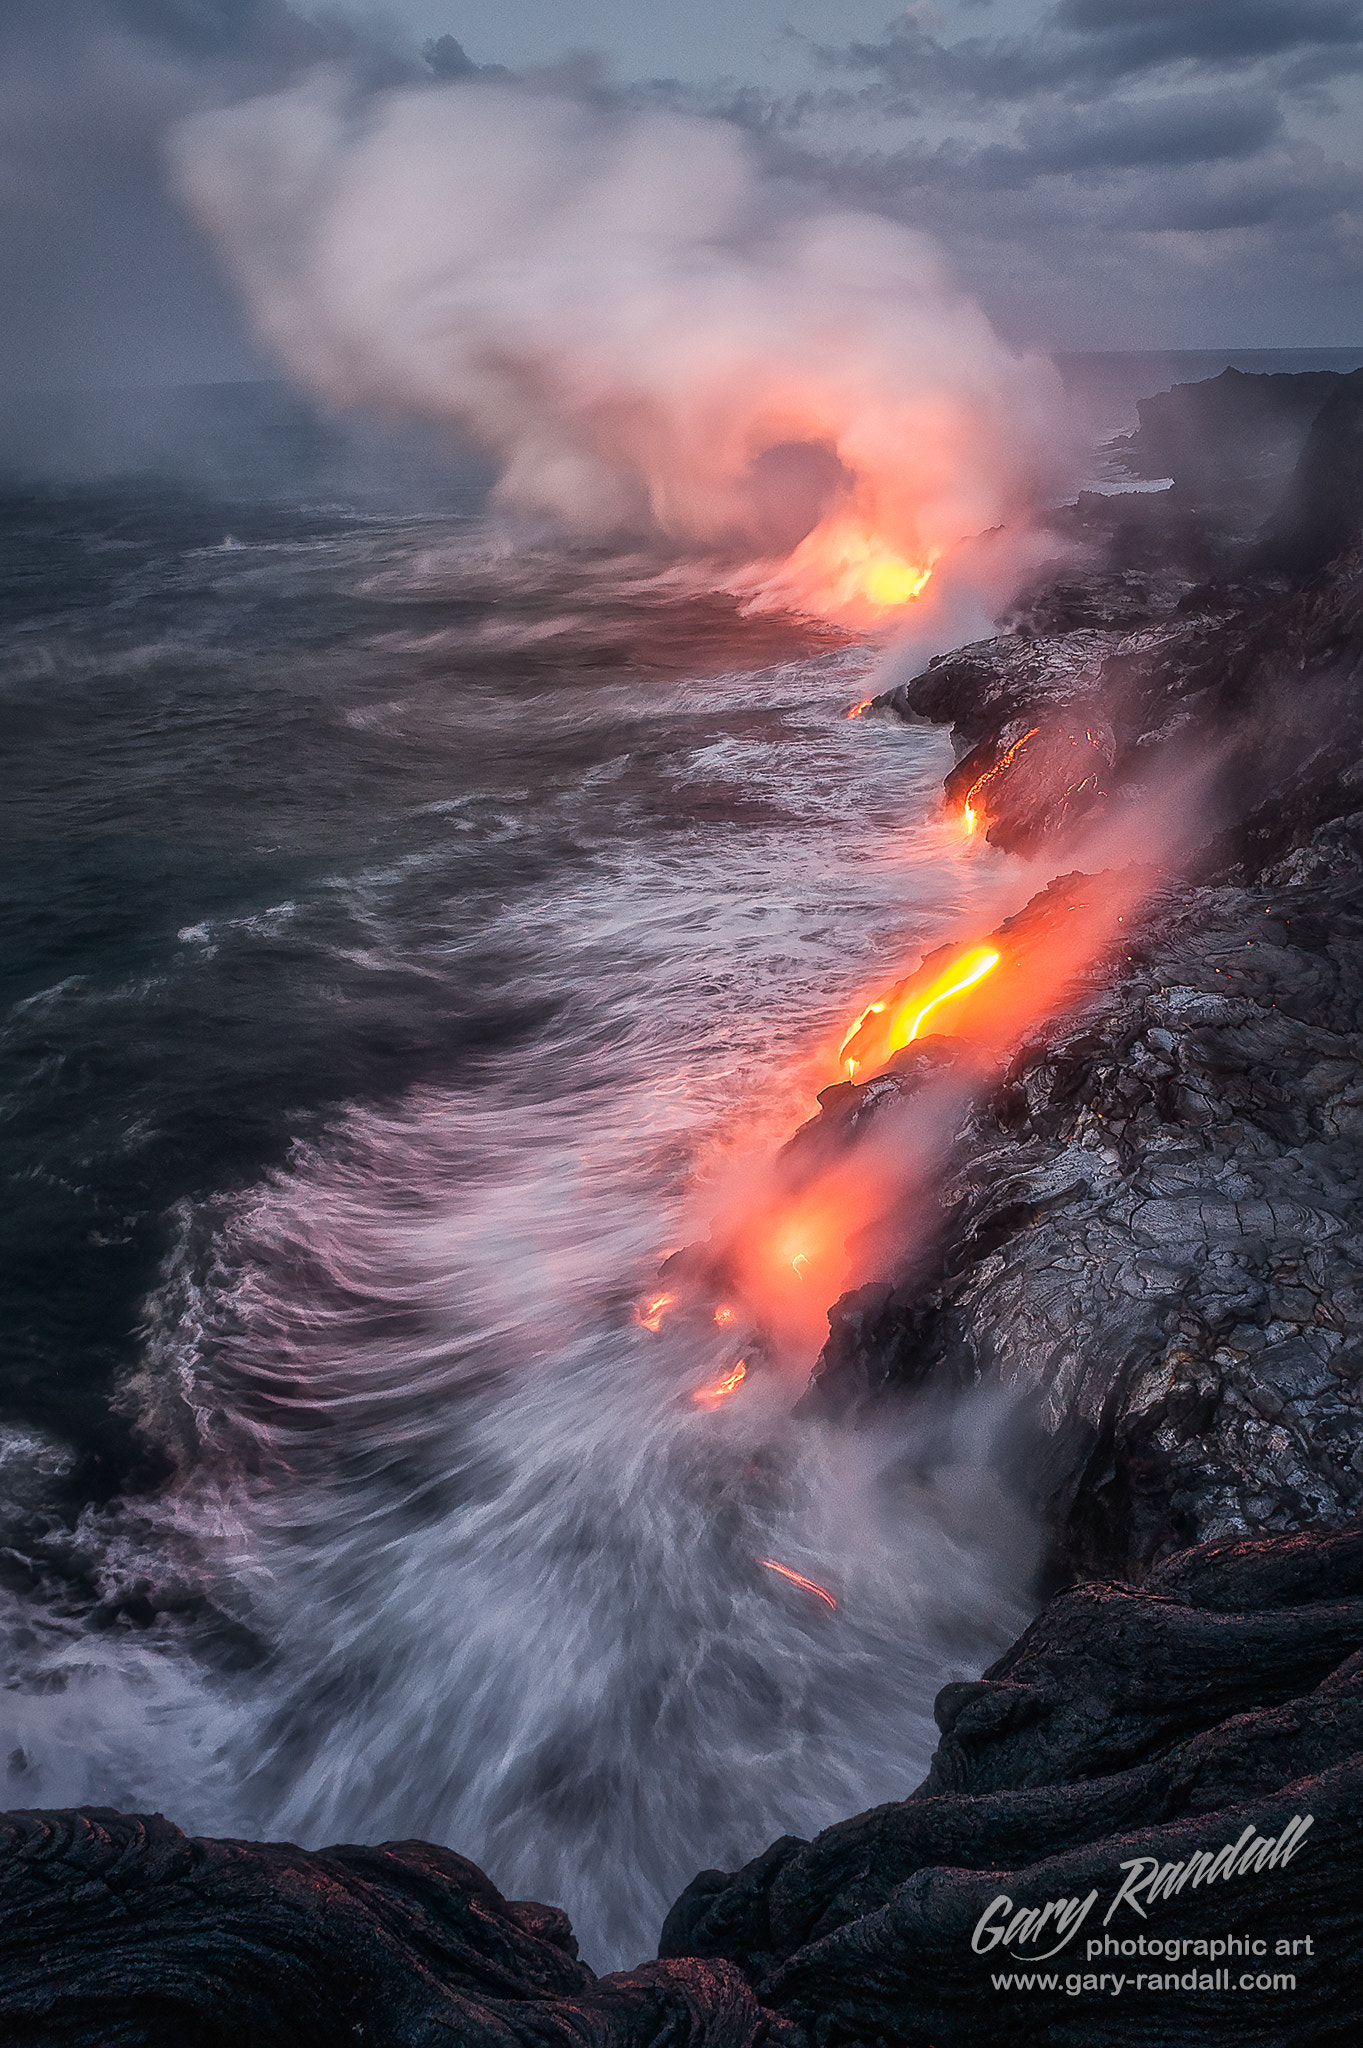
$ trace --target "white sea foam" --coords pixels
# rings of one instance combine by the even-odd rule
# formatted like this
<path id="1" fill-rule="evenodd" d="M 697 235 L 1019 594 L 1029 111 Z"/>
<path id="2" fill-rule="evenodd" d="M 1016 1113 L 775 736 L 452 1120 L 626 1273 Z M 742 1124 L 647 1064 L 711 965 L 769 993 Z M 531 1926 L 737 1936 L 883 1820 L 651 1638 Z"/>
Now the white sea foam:
<path id="1" fill-rule="evenodd" d="M 504 958 L 507 1003 L 547 1018 L 527 1043 L 464 1056 L 456 1085 L 427 1082 L 389 1103 L 352 1108 L 245 1196 L 183 1210 L 181 1243 L 150 1309 L 143 1361 L 127 1396 L 177 1469 L 157 1499 L 94 1510 L 49 1553 L 60 1583 L 46 1605 L 16 1602 L 3 1715 L 24 1805 L 92 1798 L 162 1810 L 186 1829 L 322 1842 L 424 1835 L 472 1855 L 507 1893 L 565 1904 L 594 1965 L 634 1961 L 651 1951 L 665 1907 L 697 1868 L 741 1862 L 783 1832 L 805 1833 L 913 1787 L 932 1747 L 931 1697 L 996 1653 L 1022 1620 L 1028 1548 L 987 1478 L 988 1412 L 968 1410 L 852 1436 L 791 1421 L 806 1358 L 783 1377 L 754 1370 L 729 1406 L 704 1413 L 689 1394 L 731 1358 L 720 1331 L 642 1330 L 630 1312 L 664 1252 L 704 1229 L 711 1189 L 726 1161 L 780 1144 L 830 1075 L 814 1056 L 875 978 L 954 926 L 991 885 L 996 856 L 962 858 L 935 815 L 945 736 L 844 717 L 872 658 L 856 648 L 752 675 L 599 685 L 627 733 L 644 704 L 677 753 L 671 780 L 638 787 L 728 791 L 669 830 L 589 839 L 584 805 L 635 802 L 631 745 L 598 760 L 584 789 L 543 801 L 540 830 L 579 835 L 574 858 L 505 896 L 442 902 L 440 840 L 338 866 L 280 915 L 209 921 L 219 947 L 302 947 L 321 976 L 392 971 L 457 982 L 471 943 Z M 468 715 L 460 701 L 420 692 L 384 697 L 391 731 Z M 782 1562 L 832 1590 L 836 1613 L 761 1560 Z M 735 825 L 730 801 L 766 807 Z M 489 718 L 528 715 L 512 695 Z"/>

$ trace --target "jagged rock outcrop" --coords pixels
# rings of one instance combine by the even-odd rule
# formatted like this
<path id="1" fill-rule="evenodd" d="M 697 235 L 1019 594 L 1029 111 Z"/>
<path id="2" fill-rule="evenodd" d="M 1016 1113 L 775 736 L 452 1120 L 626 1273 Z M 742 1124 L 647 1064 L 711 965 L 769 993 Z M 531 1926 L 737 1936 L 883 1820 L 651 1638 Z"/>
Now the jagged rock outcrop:
<path id="1" fill-rule="evenodd" d="M 1363 1535 L 1356 1527 L 1336 1534 L 1206 1546 L 1167 1560 L 1142 1587 L 1088 1583 L 1061 1594 L 982 1680 L 948 1686 L 936 1703 L 943 1739 L 920 1791 L 831 1828 L 811 1843 L 785 1837 L 738 1873 L 701 1872 L 668 1915 L 662 1953 L 735 1962 L 763 2002 L 822 2044 L 1077 2044 L 1260 2044 L 1262 2048 L 1316 2048 L 1353 2039 L 1363 2001 L 1363 1895 L 1355 1868 L 1363 1837 Z M 1030 1940 L 1024 1912 L 1071 1900 L 1057 1936 L 1055 1911 Z M 1226 1948 L 1227 1937 L 1265 1943 L 1259 1956 Z"/>
<path id="2" fill-rule="evenodd" d="M 1110 563 L 1035 593 L 1020 607 L 1013 630 L 940 657 L 878 702 L 906 717 L 953 724 L 961 760 L 949 781 L 948 798 L 959 801 L 978 779 L 995 771 L 980 826 L 993 843 L 1012 851 L 1062 839 L 1092 806 L 1066 800 L 1085 779 L 1061 742 L 1068 735 L 1093 734 L 1093 774 L 1119 798 L 1143 788 L 1163 763 L 1216 751 L 1222 806 L 1244 828 L 1249 855 L 1263 864 L 1322 821 L 1354 808 L 1347 777 L 1363 747 L 1363 376 L 1342 377 L 1308 437 L 1279 506 L 1254 544 L 1232 553 L 1210 581 L 1146 579 L 1143 606 L 1114 591 Z M 1087 609 L 1074 593 L 1085 586 L 1093 593 Z M 1017 742 L 1035 728 L 1038 738 L 1020 749 Z"/>
<path id="3" fill-rule="evenodd" d="M 1161 765 L 1215 756 L 1199 849 L 1125 927 L 1075 1017 L 1043 1020 L 962 1121 L 947 1167 L 931 1272 L 916 1245 L 912 1261 L 885 1262 L 836 1308 L 804 1407 L 847 1418 L 914 1388 L 1002 1387 L 1019 1401 L 1018 1480 L 1049 1528 L 1053 1568 L 1141 1574 L 1174 1547 L 1222 1535 L 1335 1524 L 1363 1506 L 1363 836 L 1363 375 L 1339 379 L 1257 554 L 1235 579 L 1192 592 L 1140 629 L 1021 630 L 943 658 L 885 701 L 913 715 L 954 719 L 965 757 L 947 783 L 949 800 L 996 762 L 981 820 L 1003 847 L 1044 839 L 1064 794 L 1058 769 L 1046 812 L 1045 770 L 1057 749 L 1028 754 L 1016 737 L 1110 719 L 1112 806 L 1136 803 Z M 888 1112 L 909 1076 L 862 1077 L 875 1095 L 860 1117 Z M 849 1114 L 842 1099 L 824 1109 L 829 1124 Z"/>
<path id="4" fill-rule="evenodd" d="M 1296 575 L 1315 573 L 1348 548 L 1363 528 L 1363 370 L 1342 379 L 1313 422 L 1281 503 L 1266 524 L 1255 558 L 1256 567 Z"/>
<path id="5" fill-rule="evenodd" d="M 1313 422 L 1344 380 L 1337 371 L 1265 374 L 1247 373 L 1232 367 L 1209 380 L 1175 386 L 1138 402 L 1138 427 L 1131 435 L 1120 436 L 1111 444 L 1135 476 L 1150 478 L 1172 477 L 1178 493 L 1193 498 L 1262 486 L 1272 490 L 1294 465 Z"/>
<path id="6" fill-rule="evenodd" d="M 477 1867 L 447 1850 L 415 1842 L 305 1852 L 289 1845 L 189 1839 L 163 1818 L 87 1810 L 0 1816 L 0 2038 L 8 2048 L 388 2048 L 650 2048 L 795 2048 L 801 2037 L 760 2006 L 733 1965 L 670 1960 L 599 1980 L 579 1959 L 567 1917 L 552 1906 L 506 1901 Z"/>

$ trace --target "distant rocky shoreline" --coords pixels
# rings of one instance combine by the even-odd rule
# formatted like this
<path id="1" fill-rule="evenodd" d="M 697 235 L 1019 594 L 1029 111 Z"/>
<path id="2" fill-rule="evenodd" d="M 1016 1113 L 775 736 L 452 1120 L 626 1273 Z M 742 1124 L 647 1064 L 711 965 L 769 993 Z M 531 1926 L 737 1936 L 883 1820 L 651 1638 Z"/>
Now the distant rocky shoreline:
<path id="1" fill-rule="evenodd" d="M 556 1908 L 505 1900 L 472 1864 L 424 1843 L 326 1850 L 189 1840 L 164 1821 L 94 1811 L 0 1819 L 0 2035 L 33 2048 L 300 2048 L 599 2043 L 601 2048 L 873 2048 L 873 2044 L 1227 2042 L 1298 2048 L 1354 2038 L 1363 1982 L 1363 1233 L 1363 371 L 1312 393 L 1226 388 L 1142 418 L 1140 458 L 1173 464 L 1171 493 L 1081 500 L 1063 520 L 1070 566 L 1025 598 L 1000 638 L 943 657 L 881 701 L 885 714 L 954 723 L 960 752 L 951 795 L 982 790 L 979 828 L 1004 849 L 1062 851 L 1073 830 L 1131 802 L 1177 759 L 1216 749 L 1218 807 L 1190 861 L 1160 881 L 1112 960 L 1096 963 L 1082 1013 L 1034 1034 L 976 1100 L 954 1140 L 932 1249 L 837 1302 L 804 1406 L 850 1424 L 888 1402 L 994 1387 L 1017 1404 L 1012 1483 L 1047 1532 L 1052 1597 L 1028 1632 L 979 1680 L 948 1687 L 936 1704 L 942 1740 L 923 1788 L 806 1843 L 784 1838 L 738 1873 L 702 1872 L 668 1915 L 659 1962 L 597 1980 Z M 1037 1942 L 976 1940 L 1002 1896 L 1022 1909 L 1113 1896 L 1138 1860 L 1168 1895 L 1103 1927 L 1086 1924 L 1052 1961 L 1056 1985 L 993 1981 L 1031 1968 Z M 886 1073 L 828 1091 L 814 1139 L 849 1144 L 923 1082 L 926 1062 L 914 1047 Z M 1088 1957 L 1090 1939 L 1120 1936 L 1206 1944 L 1204 1961 L 1162 1962 Z M 1251 476 L 1227 466 L 1226 408 L 1258 411 Z M 1209 1948 L 1230 1932 L 1270 1942 L 1264 1963 Z M 1060 881 L 1023 914 L 1062 920 L 1072 882 Z M 1193 1858 L 1224 1853 L 1219 1883 L 1186 1885 Z M 1206 431 L 1180 479 L 1179 440 L 1200 407 Z"/>

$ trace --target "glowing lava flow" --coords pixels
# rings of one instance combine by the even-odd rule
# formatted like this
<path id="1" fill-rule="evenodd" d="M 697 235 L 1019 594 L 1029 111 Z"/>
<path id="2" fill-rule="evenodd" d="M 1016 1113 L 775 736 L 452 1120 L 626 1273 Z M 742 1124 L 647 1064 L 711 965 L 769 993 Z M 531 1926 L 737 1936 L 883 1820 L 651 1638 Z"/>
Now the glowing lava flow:
<path id="1" fill-rule="evenodd" d="M 676 1297 L 669 1292 L 656 1297 L 645 1309 L 636 1314 L 640 1326 L 655 1334 L 659 1332 L 663 1316 L 667 1309 L 675 1303 Z"/>
<path id="2" fill-rule="evenodd" d="M 943 1004 L 973 988 L 1000 963 L 1001 954 L 993 948 L 982 944 L 959 956 L 926 990 L 918 989 L 897 1009 L 885 1032 L 876 1036 L 877 1055 L 881 1060 L 917 1039 L 930 1015 Z M 851 1080 L 863 1061 L 849 1052 L 873 1017 L 883 1016 L 889 1004 L 886 998 L 867 1006 L 851 1027 L 840 1048 L 840 1058 Z"/>
<path id="3" fill-rule="evenodd" d="M 724 1328 L 730 1317 L 755 1333 L 766 1369 L 807 1369 L 827 1334 L 826 1305 L 929 1240 L 939 1213 L 934 1191 L 967 1105 L 982 1087 L 992 1086 L 1010 1046 L 1063 1016 L 1093 990 L 1095 966 L 1131 911 L 1158 884 L 1162 870 L 1133 862 L 1119 869 L 1059 878 L 985 937 L 939 948 L 861 1012 L 839 1051 L 844 1083 L 820 1092 L 820 1112 L 767 1162 L 733 1175 L 705 1241 L 673 1255 L 662 1277 L 695 1312 Z M 702 1407 L 717 1405 L 738 1385 L 733 1368 L 689 1397 Z M 762 1564 L 814 1592 L 814 1584 L 770 1558 Z M 640 1316 L 654 1326 L 669 1301 L 661 1294 Z M 885 1085 L 846 1086 L 887 1068 Z"/>
<path id="4" fill-rule="evenodd" d="M 963 816 L 967 832 L 972 833 L 976 830 L 982 795 L 993 780 L 1003 775 L 1021 751 L 1040 731 L 1039 727 L 1030 730 L 1014 742 L 991 768 L 983 772 L 971 786 L 964 799 Z"/>
<path id="5" fill-rule="evenodd" d="M 900 1033 L 903 1020 L 908 1013 L 908 1006 L 889 1028 L 889 1050 L 893 1051 L 914 1041 L 928 1017 L 938 1006 L 971 988 L 998 965 L 1001 955 L 989 947 L 979 947 L 972 950 L 933 986 L 928 998 L 914 1014 L 907 1030 Z M 947 981 L 947 986 L 941 986 L 941 981 Z"/>
<path id="6" fill-rule="evenodd" d="M 828 1590 L 808 1577 L 777 1561 L 767 1558 L 758 1560 L 761 1565 L 777 1573 L 803 1589 L 813 1594 L 828 1606 L 830 1610 L 836 1611 L 837 1601 Z"/>
<path id="7" fill-rule="evenodd" d="M 792 597 L 804 608 L 869 624 L 921 597 L 930 580 L 940 551 L 934 547 L 926 561 L 911 561 L 887 542 L 863 517 L 852 516 L 824 521 L 798 545 L 769 588 Z"/>
<path id="8" fill-rule="evenodd" d="M 695 1390 L 691 1397 L 693 1403 L 706 1408 L 715 1407 L 727 1400 L 735 1393 L 746 1377 L 746 1362 L 740 1359 L 729 1372 L 713 1383 Z"/>

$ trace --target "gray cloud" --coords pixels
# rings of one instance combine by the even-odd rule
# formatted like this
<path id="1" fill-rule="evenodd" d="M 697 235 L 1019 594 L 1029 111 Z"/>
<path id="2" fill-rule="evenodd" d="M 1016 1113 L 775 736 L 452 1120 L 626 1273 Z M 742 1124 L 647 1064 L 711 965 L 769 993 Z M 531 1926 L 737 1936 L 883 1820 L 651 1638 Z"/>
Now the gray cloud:
<path id="1" fill-rule="evenodd" d="M 896 22 L 881 42 L 819 47 L 814 54 L 826 67 L 869 74 L 887 107 L 897 104 L 904 110 L 932 103 L 971 105 L 1017 102 L 1042 91 L 1081 97 L 1099 96 L 1134 79 L 1189 65 L 1219 70 L 1240 70 L 1272 60 L 1294 59 L 1282 82 L 1317 82 L 1339 58 L 1363 51 L 1363 0 L 1060 0 L 1028 35 L 974 36 L 944 43 L 911 18 Z"/>
<path id="2" fill-rule="evenodd" d="M 939 13 L 904 16 L 880 40 L 815 51 L 807 87 L 779 94 L 760 81 L 713 90 L 682 82 L 613 89 L 604 70 L 556 73 L 558 90 L 721 115 L 750 133 L 772 167 L 794 181 L 935 232 L 948 243 L 992 314 L 1018 335 L 1065 345 L 1143 345 L 1181 332 L 1247 340 L 1349 341 L 1358 330 L 1363 269 L 1363 177 L 1339 107 L 1357 106 L 1363 63 L 1363 0 L 1038 0 L 1030 32 L 987 0 L 963 0 L 953 35 Z M 286 85 L 320 62 L 342 65 L 360 92 L 390 83 L 497 71 L 439 34 L 421 51 L 398 30 L 323 12 L 314 0 L 0 0 L 0 385 L 116 382 L 247 374 L 258 365 L 215 264 L 164 189 L 162 137 L 183 114 Z"/>
<path id="3" fill-rule="evenodd" d="M 74 0 L 55 10 L 48 0 L 5 0 L 0 15 L 0 306 L 0 389 L 111 385 L 257 374 L 261 368 L 216 263 L 167 191 L 161 149 L 168 126 L 188 112 L 283 85 L 319 62 L 343 63 L 363 85 L 424 73 L 419 57 L 395 35 L 332 16 L 313 21 L 278 0 Z"/>
<path id="4" fill-rule="evenodd" d="M 794 176 L 824 181 L 852 204 L 872 204 L 941 235 L 993 314 L 1020 336 L 1076 345 L 1156 345 L 1183 330 L 1200 336 L 1251 343 L 1346 342 L 1358 336 L 1363 267 L 1363 170 L 1337 116 L 1356 107 L 1363 62 L 1363 0 L 1057 0 L 1023 33 L 977 14 L 955 37 L 924 12 L 898 19 L 880 40 L 812 51 L 821 85 L 779 100 L 732 102 L 729 109 Z"/>
<path id="5" fill-rule="evenodd" d="M 1074 175 L 1151 166 L 1182 166 L 1225 159 L 1241 160 L 1261 152 L 1282 131 L 1282 114 L 1272 99 L 1265 95 L 1250 99 L 1191 97 L 1109 104 L 1100 112 L 1077 116 L 1070 108 L 1030 112 L 1019 125 L 1019 146 L 994 145 L 977 151 L 976 162 L 997 182 L 1022 182 L 1039 176 Z"/>
<path id="6" fill-rule="evenodd" d="M 1234 65 L 1303 48 L 1358 45 L 1363 39 L 1363 10 L 1356 0 L 1060 0 L 1050 18 L 1057 28 L 1102 39 L 1109 62 L 1119 63 L 1124 70 L 1150 68 L 1188 59 Z"/>

